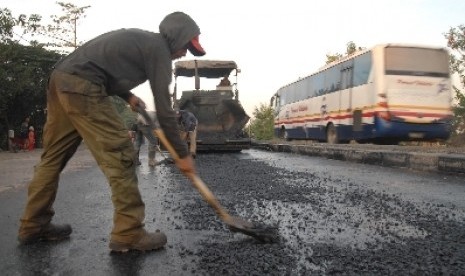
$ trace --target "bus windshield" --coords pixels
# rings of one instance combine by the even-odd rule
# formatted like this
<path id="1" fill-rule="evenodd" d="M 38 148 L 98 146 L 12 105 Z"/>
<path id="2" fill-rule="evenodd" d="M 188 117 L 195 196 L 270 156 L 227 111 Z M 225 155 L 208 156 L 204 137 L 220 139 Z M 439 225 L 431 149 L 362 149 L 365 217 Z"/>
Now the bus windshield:
<path id="1" fill-rule="evenodd" d="M 442 77 L 446 78 L 449 77 L 449 55 L 445 50 L 424 48 L 404 47 L 385 47 L 385 57 L 386 75 L 404 75 L 421 76 Z"/>

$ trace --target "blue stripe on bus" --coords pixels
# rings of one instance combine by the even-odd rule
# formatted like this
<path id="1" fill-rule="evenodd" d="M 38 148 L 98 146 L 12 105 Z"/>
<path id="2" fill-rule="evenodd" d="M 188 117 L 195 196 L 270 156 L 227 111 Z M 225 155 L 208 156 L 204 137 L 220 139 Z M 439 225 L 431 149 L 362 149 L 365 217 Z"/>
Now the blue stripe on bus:
<path id="1" fill-rule="evenodd" d="M 353 131 L 353 125 L 340 125 L 336 126 L 338 136 L 340 141 L 359 140 L 365 139 L 388 138 L 394 138 L 400 140 L 410 140 L 412 134 L 421 134 L 423 135 L 422 139 L 448 139 L 451 132 L 451 124 L 446 123 L 426 124 L 419 124 L 391 121 L 387 121 L 379 117 L 375 117 L 375 124 L 363 124 L 361 131 Z M 311 139 L 325 141 L 326 139 L 326 127 L 309 128 L 298 127 L 291 129 L 286 129 L 288 139 Z M 275 136 L 279 137 L 281 130 L 280 128 L 274 128 Z"/>

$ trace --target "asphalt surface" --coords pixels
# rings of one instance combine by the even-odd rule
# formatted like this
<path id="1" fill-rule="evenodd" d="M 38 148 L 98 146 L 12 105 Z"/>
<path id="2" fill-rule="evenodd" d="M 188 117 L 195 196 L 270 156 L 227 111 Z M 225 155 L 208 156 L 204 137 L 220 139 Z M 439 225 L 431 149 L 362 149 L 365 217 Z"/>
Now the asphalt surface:
<path id="1" fill-rule="evenodd" d="M 211 209 L 173 165 L 163 164 L 151 170 L 147 165 L 147 152 L 141 152 L 142 164 L 138 169 L 141 190 L 146 206 L 146 225 L 149 230 L 160 229 L 169 235 L 166 249 L 145 254 L 131 253 L 124 255 L 109 254 L 108 243 L 112 210 L 108 186 L 104 177 L 85 147 L 80 147 L 62 174 L 59 192 L 55 206 L 57 213 L 53 221 L 60 223 L 71 223 L 74 231 L 70 240 L 58 243 L 41 243 L 25 247 L 17 246 L 16 236 L 19 219 L 25 201 L 27 184 L 32 176 L 33 165 L 38 161 L 41 152 L 0 153 L 0 172 L 3 176 L 0 182 L 0 211 L 2 226 L 0 236 L 0 270 L 2 275 L 462 275 L 465 270 L 465 187 L 462 174 L 452 176 L 379 167 L 290 153 L 255 149 L 238 154 L 199 154 L 196 161 L 200 175 L 231 214 L 266 224 L 278 224 L 280 236 L 278 243 L 262 244 L 250 237 L 229 232 Z"/>

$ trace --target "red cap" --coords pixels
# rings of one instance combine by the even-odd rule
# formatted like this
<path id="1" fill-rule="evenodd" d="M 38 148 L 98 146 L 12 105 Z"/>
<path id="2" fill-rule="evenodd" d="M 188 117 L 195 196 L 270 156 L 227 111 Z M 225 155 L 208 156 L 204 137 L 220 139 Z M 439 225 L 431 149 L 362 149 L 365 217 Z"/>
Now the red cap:
<path id="1" fill-rule="evenodd" d="M 197 34 L 188 44 L 188 50 L 195 56 L 202 56 L 206 54 L 205 50 L 203 48 L 200 44 L 199 41 L 199 37 Z"/>

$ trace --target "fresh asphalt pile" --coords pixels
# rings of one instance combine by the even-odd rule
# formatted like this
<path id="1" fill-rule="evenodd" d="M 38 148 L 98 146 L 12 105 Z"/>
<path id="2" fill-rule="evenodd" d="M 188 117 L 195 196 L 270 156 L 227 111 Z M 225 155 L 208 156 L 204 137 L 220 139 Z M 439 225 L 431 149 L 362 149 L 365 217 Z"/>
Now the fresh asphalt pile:
<path id="1" fill-rule="evenodd" d="M 190 185 L 189 181 L 181 176 L 168 186 L 176 196 L 166 196 L 162 205 L 176 215 L 171 220 L 172 228 L 196 235 L 195 246 L 176 248 L 181 259 L 190 260 L 181 267 L 186 274 L 215 275 L 273 275 L 350 274 L 355 275 L 375 273 L 379 275 L 432 274 L 460 275 L 465 271 L 465 215 L 455 207 L 429 203 L 412 203 L 395 194 L 367 188 L 347 180 L 336 179 L 327 174 L 291 171 L 251 159 L 243 159 L 239 163 L 233 154 L 199 154 L 196 161 L 200 176 L 213 192 L 224 207 L 232 214 L 261 223 L 278 225 L 280 239 L 275 243 L 261 243 L 250 237 L 229 231 L 212 209 Z M 178 170 L 171 164 L 162 164 L 174 173 Z"/>

